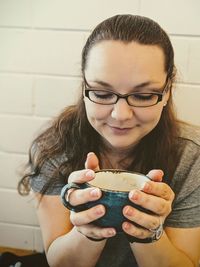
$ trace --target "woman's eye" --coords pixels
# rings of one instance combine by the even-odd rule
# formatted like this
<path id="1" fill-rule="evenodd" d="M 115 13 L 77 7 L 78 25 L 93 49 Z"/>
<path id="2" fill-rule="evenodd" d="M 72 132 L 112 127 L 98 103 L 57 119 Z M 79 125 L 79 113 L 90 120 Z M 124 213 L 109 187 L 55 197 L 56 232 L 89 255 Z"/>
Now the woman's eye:
<path id="1" fill-rule="evenodd" d="M 114 97 L 114 94 L 112 93 L 107 92 L 103 91 L 93 91 L 93 93 L 94 97 L 102 99 L 110 99 Z"/>
<path id="2" fill-rule="evenodd" d="M 135 94 L 131 96 L 133 97 L 132 98 L 136 99 L 137 100 L 145 101 L 146 99 L 146 101 L 151 100 L 156 96 L 153 94 Z"/>

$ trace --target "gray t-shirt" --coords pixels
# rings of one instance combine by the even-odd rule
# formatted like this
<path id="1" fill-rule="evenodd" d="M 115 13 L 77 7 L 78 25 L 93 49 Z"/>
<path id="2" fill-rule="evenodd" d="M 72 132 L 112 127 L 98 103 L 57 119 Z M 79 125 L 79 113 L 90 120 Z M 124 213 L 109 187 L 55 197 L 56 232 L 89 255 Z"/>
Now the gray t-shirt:
<path id="1" fill-rule="evenodd" d="M 176 170 L 173 178 L 169 184 L 175 193 L 175 198 L 173 204 L 172 211 L 165 221 L 165 226 L 183 228 L 200 227 L 200 127 L 186 125 L 182 128 L 182 132 L 180 137 L 180 145 L 185 146 L 179 163 Z M 137 265 L 133 254 L 130 248 L 129 243 L 123 234 L 118 234 L 118 235 L 108 240 L 99 260 L 96 267 L 136 267 Z M 46 161 L 42 169 L 40 174 L 31 181 L 32 189 L 37 192 L 45 185 L 49 178 L 47 177 L 52 177 L 54 171 L 61 163 L 67 160 L 67 156 L 65 155 L 60 156 L 60 157 Z M 47 190 L 46 194 L 53 195 L 59 195 L 64 184 L 57 182 L 53 187 Z"/>

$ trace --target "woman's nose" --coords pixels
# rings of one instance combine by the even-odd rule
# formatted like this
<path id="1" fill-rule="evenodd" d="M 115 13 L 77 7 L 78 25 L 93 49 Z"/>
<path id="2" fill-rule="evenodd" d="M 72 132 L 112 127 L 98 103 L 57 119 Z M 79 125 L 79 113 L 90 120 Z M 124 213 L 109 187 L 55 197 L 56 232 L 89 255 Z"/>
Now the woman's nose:
<path id="1" fill-rule="evenodd" d="M 113 107 L 111 115 L 113 118 L 119 121 L 128 120 L 126 119 L 131 119 L 133 115 L 133 107 L 130 106 L 125 99 L 119 99 L 116 104 L 113 105 Z"/>

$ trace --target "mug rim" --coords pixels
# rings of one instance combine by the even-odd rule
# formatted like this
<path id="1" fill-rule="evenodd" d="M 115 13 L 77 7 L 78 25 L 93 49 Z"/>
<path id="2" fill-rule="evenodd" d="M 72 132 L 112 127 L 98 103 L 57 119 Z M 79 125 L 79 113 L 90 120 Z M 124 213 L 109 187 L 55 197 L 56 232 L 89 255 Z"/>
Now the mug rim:
<path id="1" fill-rule="evenodd" d="M 148 179 L 149 180 L 150 180 L 152 179 L 148 176 L 144 174 L 137 172 L 124 170 L 122 169 L 103 169 L 95 171 L 95 173 L 105 172 L 120 173 L 129 173 L 139 175 L 144 177 Z M 88 185 L 88 186 L 98 188 L 105 192 L 116 192 L 122 194 L 126 194 L 130 192 L 130 190 L 123 191 L 114 189 L 109 189 L 103 188 L 99 186 L 99 187 L 92 185 L 88 182 L 84 183 Z"/>

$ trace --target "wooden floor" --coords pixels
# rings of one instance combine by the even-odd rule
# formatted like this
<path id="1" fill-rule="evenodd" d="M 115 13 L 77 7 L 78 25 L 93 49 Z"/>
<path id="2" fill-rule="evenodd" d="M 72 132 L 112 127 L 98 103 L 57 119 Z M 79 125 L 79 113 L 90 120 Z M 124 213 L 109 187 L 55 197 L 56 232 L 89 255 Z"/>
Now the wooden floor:
<path id="1" fill-rule="evenodd" d="M 32 254 L 36 253 L 34 251 L 26 250 L 19 249 L 13 248 L 4 247 L 0 247 L 0 254 L 4 252 L 10 252 L 15 254 L 19 256 L 23 256 Z"/>

